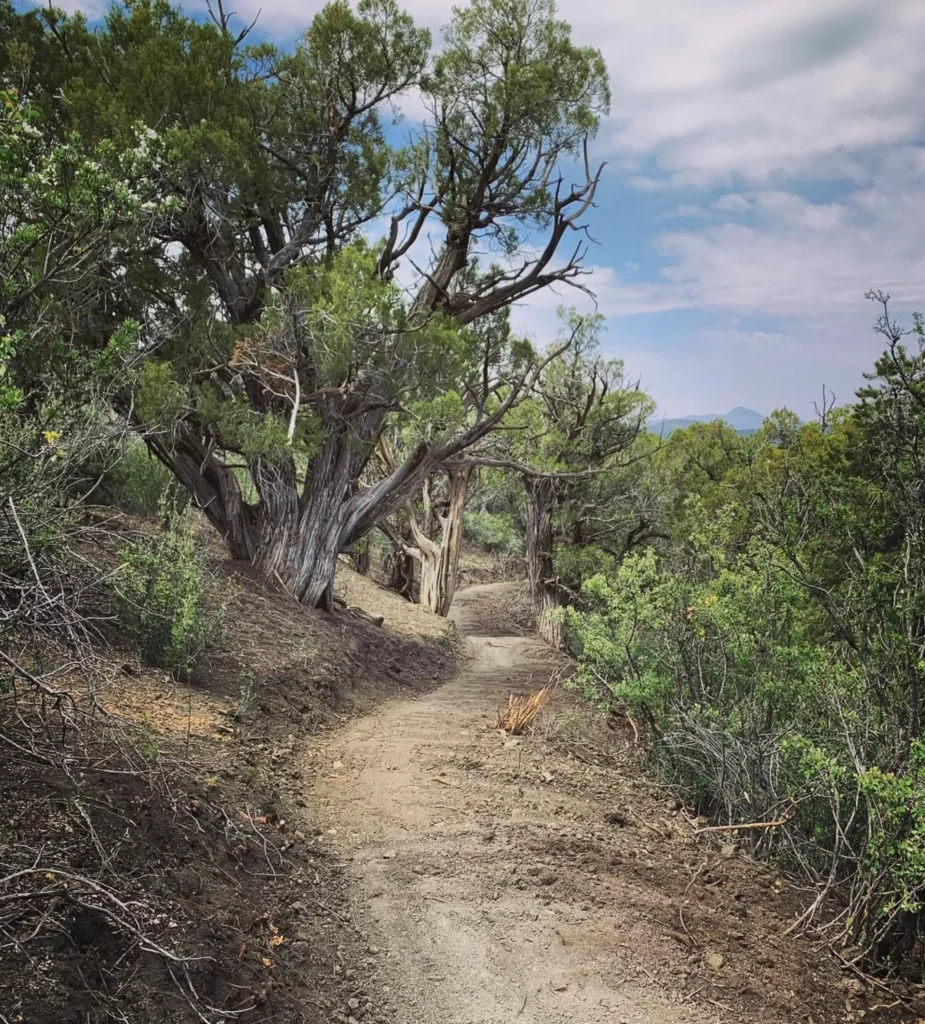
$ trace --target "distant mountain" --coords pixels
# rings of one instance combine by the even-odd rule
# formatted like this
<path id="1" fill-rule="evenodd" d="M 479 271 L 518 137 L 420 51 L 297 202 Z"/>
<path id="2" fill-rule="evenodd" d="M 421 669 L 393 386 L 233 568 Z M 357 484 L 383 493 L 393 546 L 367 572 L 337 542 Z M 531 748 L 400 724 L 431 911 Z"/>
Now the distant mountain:
<path id="1" fill-rule="evenodd" d="M 710 414 L 692 415 L 669 419 L 652 418 L 648 424 L 648 429 L 657 434 L 667 436 L 675 430 L 686 428 L 695 423 L 707 423 L 719 420 L 724 421 L 741 434 L 751 434 L 761 427 L 764 417 L 756 411 L 739 406 L 724 414 Z"/>

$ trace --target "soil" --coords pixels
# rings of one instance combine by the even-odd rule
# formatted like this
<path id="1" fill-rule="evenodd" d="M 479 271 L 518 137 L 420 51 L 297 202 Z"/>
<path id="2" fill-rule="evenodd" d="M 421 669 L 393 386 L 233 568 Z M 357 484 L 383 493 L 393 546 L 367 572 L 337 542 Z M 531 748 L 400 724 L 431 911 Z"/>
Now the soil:
<path id="1" fill-rule="evenodd" d="M 563 695 L 529 736 L 511 737 L 495 727 L 509 693 L 527 693 L 563 676 L 567 665 L 533 637 L 504 635 L 504 586 L 481 585 L 460 592 L 452 615 L 467 638 L 469 664 L 457 678 L 426 695 L 391 702 L 305 750 L 306 776 L 312 779 L 312 803 L 326 824 L 325 847 L 349 866 L 352 911 L 376 955 L 379 1000 L 362 1019 L 407 1024 L 508 1024 L 740 1022 L 824 1022 L 890 1019 L 882 1004 L 894 1001 L 855 978 L 844 979 L 826 951 L 785 933 L 803 901 L 774 870 L 752 863 L 734 846 L 709 845 L 693 836 L 695 826 L 678 803 L 643 777 L 631 760 L 619 771 L 611 761 L 567 750 L 580 709 Z"/>
<path id="2" fill-rule="evenodd" d="M 34 702 L 25 686 L 0 697 L 0 851 L 0 1024 L 168 1024 L 243 1020 L 279 1024 L 329 1024 L 332 1013 L 356 997 L 355 970 L 340 963 L 362 963 L 365 947 L 349 918 L 347 879 L 339 864 L 315 839 L 298 752 L 306 738 L 340 726 L 388 697 L 425 691 L 454 673 L 458 645 L 455 629 L 342 567 L 336 589 L 349 608 L 332 616 L 304 609 L 236 562 L 218 566 L 227 607 L 223 643 L 202 662 L 188 684 L 137 662 L 117 632 L 109 629 L 109 645 L 96 651 L 99 714 L 90 701 L 86 681 L 77 670 L 56 676 L 55 686 L 75 693 L 78 713 L 65 719 Z M 357 604 L 386 618 L 382 627 L 349 609 Z"/>
<path id="3" fill-rule="evenodd" d="M 0 1024 L 220 1024 L 485 1024 L 805 1022 L 916 1020 L 911 1008 L 883 1009 L 895 999 L 855 977 L 843 977 L 831 956 L 808 940 L 783 934 L 805 902 L 775 871 L 750 861 L 741 849 L 698 837 L 689 813 L 645 775 L 627 723 L 604 722 L 561 686 L 572 665 L 532 637 L 521 619 L 522 583 L 481 584 L 459 591 L 451 622 L 436 618 L 342 566 L 336 589 L 349 608 L 331 616 L 305 610 L 239 563 L 220 566 L 227 609 L 225 639 L 185 685 L 138 663 L 116 633 L 99 653 L 100 702 L 112 715 L 53 732 L 22 692 L 0 699 L 0 733 L 21 746 L 0 745 Z M 510 737 L 496 727 L 509 693 L 533 693 L 550 682 L 555 696 L 526 735 Z M 107 887 L 128 911 L 66 875 Z M 41 874 L 10 882 L 10 871 L 37 867 Z M 62 674 L 55 684 L 76 689 L 77 682 Z"/>

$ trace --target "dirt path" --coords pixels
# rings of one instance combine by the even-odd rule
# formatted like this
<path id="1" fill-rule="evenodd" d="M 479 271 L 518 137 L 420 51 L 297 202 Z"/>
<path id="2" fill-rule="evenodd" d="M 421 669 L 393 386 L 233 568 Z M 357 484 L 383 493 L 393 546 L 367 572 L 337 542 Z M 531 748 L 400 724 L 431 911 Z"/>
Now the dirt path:
<path id="1" fill-rule="evenodd" d="M 315 805 L 328 825 L 327 841 L 350 865 L 357 923 L 369 936 L 377 986 L 385 985 L 391 1005 L 369 1007 L 363 1020 L 421 1024 L 686 1024 L 717 1021 L 831 1019 L 786 1011 L 811 1003 L 814 978 L 807 951 L 797 973 L 803 992 L 794 991 L 793 972 L 750 985 L 750 973 L 762 971 L 760 954 L 771 954 L 770 969 L 793 941 L 755 935 L 743 906 L 739 930 L 730 927 L 721 904 L 738 899 L 736 866 L 701 851 L 691 840 L 670 841 L 670 827 L 610 820 L 620 791 L 605 773 L 535 742 L 506 739 L 490 726 L 509 692 L 543 686 L 555 669 L 555 657 L 533 637 L 483 636 L 498 590 L 486 584 L 459 593 L 454 617 L 469 643 L 471 660 L 457 679 L 423 697 L 393 701 L 314 748 Z M 735 941 L 760 958 L 737 971 Z M 708 902 L 724 877 L 728 887 L 715 910 Z M 687 917 L 678 922 L 678 906 L 687 906 Z M 717 946 L 717 930 L 731 932 Z M 710 887 L 699 903 L 698 886 Z M 711 880 L 715 860 L 720 882 Z"/>

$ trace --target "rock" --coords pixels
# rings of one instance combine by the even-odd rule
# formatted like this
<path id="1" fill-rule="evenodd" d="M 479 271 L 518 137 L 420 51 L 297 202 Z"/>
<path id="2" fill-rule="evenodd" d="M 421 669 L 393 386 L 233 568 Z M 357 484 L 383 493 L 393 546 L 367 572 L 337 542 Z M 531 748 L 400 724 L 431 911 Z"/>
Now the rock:
<path id="1" fill-rule="evenodd" d="M 358 1010 L 361 1004 L 359 1000 L 355 998 L 350 998 L 347 1002 L 347 1006 L 349 1010 L 354 1011 Z"/>
<path id="2" fill-rule="evenodd" d="M 719 971 L 725 965 L 725 959 L 721 954 L 713 952 L 706 955 L 705 960 L 707 967 L 714 971 Z"/>
<path id="3" fill-rule="evenodd" d="M 382 857 L 387 860 L 394 859 L 397 857 L 397 852 L 393 850 L 383 852 Z"/>
<path id="4" fill-rule="evenodd" d="M 733 844 L 726 844 L 721 848 L 720 853 L 724 859 L 731 859 L 735 857 L 737 853 L 737 847 Z"/>
<path id="5" fill-rule="evenodd" d="M 552 986 L 553 990 L 557 992 L 562 992 L 567 990 L 567 984 L 563 983 L 554 983 Z"/>
<path id="6" fill-rule="evenodd" d="M 332 767 L 334 769 L 342 769 L 344 766 L 343 762 L 339 761 L 334 761 Z"/>
<path id="7" fill-rule="evenodd" d="M 841 985 L 842 989 L 851 994 L 858 996 L 864 995 L 866 988 L 861 980 L 853 977 L 841 979 Z M 923 1009 L 925 1009 L 925 1002 L 923 1002 Z"/>
<path id="8" fill-rule="evenodd" d="M 538 877 L 538 880 L 541 885 L 548 886 L 555 884 L 558 880 L 558 875 L 551 871 L 546 870 L 542 872 Z"/>

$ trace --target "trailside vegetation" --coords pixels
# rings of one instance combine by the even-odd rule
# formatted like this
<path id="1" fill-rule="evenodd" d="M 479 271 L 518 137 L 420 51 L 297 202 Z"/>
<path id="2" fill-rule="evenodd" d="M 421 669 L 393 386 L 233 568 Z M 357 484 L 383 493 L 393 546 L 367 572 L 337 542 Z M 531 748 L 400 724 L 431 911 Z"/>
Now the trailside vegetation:
<path id="1" fill-rule="evenodd" d="M 775 857 L 815 890 L 816 898 L 792 929 L 811 921 L 851 956 L 920 979 L 925 887 L 925 689 L 925 512 L 921 491 L 925 480 L 925 337 L 920 317 L 909 332 L 890 318 L 885 295 L 875 294 L 882 311 L 876 325 L 887 346 L 853 404 L 837 409 L 825 402 L 817 420 L 803 425 L 789 412 L 776 412 L 754 436 L 743 438 L 719 423 L 675 432 L 650 462 L 649 473 L 660 502 L 662 540 L 627 555 L 610 571 L 585 577 L 579 603 L 568 612 L 568 632 L 579 659 L 578 683 L 596 703 L 630 711 L 646 729 L 657 768 L 715 823 L 748 826 L 737 835 L 758 855 Z"/>

